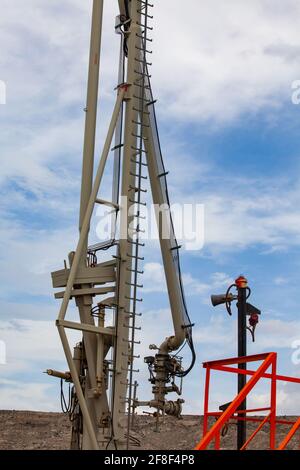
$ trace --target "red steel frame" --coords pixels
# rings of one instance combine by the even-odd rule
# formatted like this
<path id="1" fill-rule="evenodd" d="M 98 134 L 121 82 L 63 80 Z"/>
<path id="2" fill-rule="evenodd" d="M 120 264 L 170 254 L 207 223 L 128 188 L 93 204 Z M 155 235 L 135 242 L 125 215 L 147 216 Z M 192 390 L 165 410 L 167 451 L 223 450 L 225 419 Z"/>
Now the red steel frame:
<path id="1" fill-rule="evenodd" d="M 223 428 L 231 419 L 258 422 L 259 424 L 258 428 L 254 431 L 240 450 L 245 450 L 249 444 L 267 422 L 270 424 L 270 449 L 274 450 L 276 446 L 276 425 L 281 424 L 293 426 L 283 441 L 278 445 L 277 450 L 284 450 L 300 426 L 300 418 L 295 422 L 284 420 L 278 420 L 276 417 L 276 395 L 277 381 L 291 382 L 300 384 L 300 378 L 290 377 L 276 374 L 277 356 L 276 352 L 271 352 L 262 354 L 218 360 L 204 363 L 203 366 L 206 370 L 206 374 L 204 402 L 203 438 L 194 450 L 206 450 L 208 446 L 214 439 L 216 451 L 220 449 L 221 432 Z M 210 379 L 212 370 L 248 375 L 251 376 L 245 386 L 227 408 L 224 412 L 209 412 L 209 401 Z M 266 378 L 271 380 L 270 400 L 270 407 L 251 409 L 245 411 L 237 409 L 257 383 L 261 378 Z M 264 361 L 256 371 L 241 369 L 237 367 L 229 367 L 235 364 L 248 363 L 258 361 Z M 269 411 L 266 417 L 262 418 L 256 417 L 247 417 L 248 413 Z M 218 418 L 215 424 L 208 430 L 208 417 L 213 416 Z M 266 372 L 271 368 L 271 373 Z"/>

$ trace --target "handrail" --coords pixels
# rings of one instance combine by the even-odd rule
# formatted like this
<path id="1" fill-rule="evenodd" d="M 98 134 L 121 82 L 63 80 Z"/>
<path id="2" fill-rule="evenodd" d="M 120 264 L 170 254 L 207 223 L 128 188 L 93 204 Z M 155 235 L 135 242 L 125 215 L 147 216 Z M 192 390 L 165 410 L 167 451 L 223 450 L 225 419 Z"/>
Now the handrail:
<path id="1" fill-rule="evenodd" d="M 244 362 L 244 363 L 256 361 L 264 359 L 263 362 L 254 374 L 249 380 L 240 392 L 208 432 L 204 436 L 203 438 L 196 447 L 195 450 L 202 450 L 206 449 L 210 442 L 214 439 L 216 439 L 222 428 L 235 412 L 248 394 L 254 387 L 268 368 L 272 365 L 274 374 L 276 366 L 277 354 L 273 352 L 269 353 L 241 358 L 234 358 L 221 361 L 213 361 L 213 365 L 224 363 L 234 364 Z M 274 410 L 271 410 L 271 416 Z M 210 363 L 206 363 L 207 367 Z"/>
<path id="2" fill-rule="evenodd" d="M 248 370 L 237 368 L 230 367 L 226 366 L 216 366 L 210 368 L 212 369 L 226 372 L 230 372 L 238 374 L 247 375 L 254 375 L 255 371 Z M 281 375 L 276 374 L 276 380 L 285 381 L 283 382 L 299 383 L 300 385 L 300 378 Z M 262 378 L 267 378 L 271 379 L 272 375 L 268 373 L 264 373 L 266 374 L 263 374 Z"/>
<path id="3" fill-rule="evenodd" d="M 280 424 L 285 425 L 292 426 L 290 430 L 286 436 L 275 450 L 284 450 L 295 434 L 300 428 L 300 418 L 295 421 L 291 421 L 276 418 L 276 387 L 277 381 L 296 383 L 300 383 L 300 378 L 276 374 L 277 354 L 273 352 L 236 358 L 231 358 L 212 361 L 203 363 L 206 373 L 204 403 L 203 438 L 194 450 L 204 450 L 214 439 L 214 449 L 220 449 L 220 435 L 222 427 L 228 423 L 231 419 L 238 421 L 243 420 L 249 422 L 256 422 L 260 424 L 251 434 L 240 450 L 245 450 L 253 439 L 261 430 L 265 424 L 269 422 L 270 426 L 270 449 L 275 449 L 276 425 Z M 225 411 L 217 411 L 213 412 L 208 410 L 209 400 L 209 394 L 210 378 L 212 370 L 252 376 L 243 389 L 231 403 Z M 271 384 L 270 407 L 255 408 L 244 410 L 238 410 L 240 404 L 261 378 L 271 379 Z M 229 366 L 236 364 L 263 361 L 263 362 L 256 371 Z M 247 415 L 250 413 L 257 412 L 269 411 L 266 417 L 253 417 Z M 208 418 L 213 415 L 217 420 L 215 424 L 208 431 Z M 272 367 L 271 373 L 266 372 L 271 365 Z"/>
<path id="4" fill-rule="evenodd" d="M 277 449 L 278 450 L 284 450 L 300 426 L 300 416 L 299 418 L 293 426 L 287 435 L 280 444 Z"/>
<path id="5" fill-rule="evenodd" d="M 269 413 L 261 422 L 257 429 L 254 431 L 241 448 L 240 450 L 245 450 L 249 444 L 262 428 L 269 420 L 271 416 L 271 413 Z"/>

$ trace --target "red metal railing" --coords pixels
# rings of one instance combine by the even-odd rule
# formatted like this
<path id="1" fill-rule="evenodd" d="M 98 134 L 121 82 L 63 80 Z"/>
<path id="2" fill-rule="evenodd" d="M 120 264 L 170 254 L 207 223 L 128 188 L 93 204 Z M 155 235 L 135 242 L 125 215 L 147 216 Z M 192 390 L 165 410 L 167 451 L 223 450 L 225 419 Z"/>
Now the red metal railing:
<path id="1" fill-rule="evenodd" d="M 215 449 L 220 449 L 221 434 L 223 427 L 228 425 L 230 419 L 258 422 L 259 426 L 253 432 L 240 450 L 244 451 L 267 422 L 270 426 L 270 449 L 274 451 L 276 443 L 276 424 L 290 425 L 292 427 L 287 435 L 277 448 L 279 450 L 284 450 L 300 426 L 300 418 L 295 422 L 276 418 L 276 393 L 277 381 L 300 383 L 300 378 L 290 377 L 276 374 L 277 354 L 273 352 L 237 358 L 233 358 L 207 362 L 202 365 L 206 370 L 204 402 L 203 437 L 194 450 L 205 450 L 214 439 Z M 210 380 L 212 370 L 248 375 L 251 377 L 241 391 L 223 412 L 209 412 L 209 402 Z M 238 408 L 261 378 L 266 378 L 271 380 L 270 400 L 270 406 L 262 408 L 243 410 L 239 410 Z M 258 361 L 263 361 L 256 371 L 241 369 L 237 367 L 229 367 L 235 364 L 249 363 Z M 267 417 L 251 417 L 246 415 L 255 412 L 263 412 L 268 411 Z M 208 420 L 210 416 L 216 417 L 218 421 L 208 430 Z M 271 368 L 271 373 L 266 372 Z"/>

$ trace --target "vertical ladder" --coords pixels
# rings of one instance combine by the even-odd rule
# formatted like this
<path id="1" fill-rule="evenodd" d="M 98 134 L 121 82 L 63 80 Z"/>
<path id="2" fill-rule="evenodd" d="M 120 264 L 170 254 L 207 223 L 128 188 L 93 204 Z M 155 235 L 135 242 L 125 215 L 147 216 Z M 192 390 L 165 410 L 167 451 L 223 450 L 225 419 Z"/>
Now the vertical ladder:
<path id="1" fill-rule="evenodd" d="M 136 324 L 137 317 L 142 315 L 138 311 L 138 306 L 142 299 L 138 297 L 139 290 L 143 287 L 139 280 L 143 272 L 140 265 L 144 259 L 140 254 L 140 249 L 145 245 L 141 241 L 141 235 L 143 232 L 141 225 L 143 218 L 142 213 L 142 207 L 147 204 L 143 201 L 143 196 L 147 190 L 143 188 L 143 182 L 148 179 L 143 173 L 143 168 L 148 165 L 143 161 L 143 156 L 145 152 L 143 142 L 143 130 L 145 126 L 145 115 L 148 113 L 145 89 L 148 76 L 148 68 L 151 64 L 147 60 L 147 56 L 152 52 L 147 49 L 147 42 L 152 41 L 148 38 L 148 34 L 153 28 L 149 26 L 149 20 L 153 18 L 149 13 L 149 9 L 154 5 L 149 4 L 147 0 L 138 0 L 138 14 L 140 18 L 140 33 L 138 36 L 135 59 L 136 65 L 135 71 L 136 79 L 133 84 L 134 88 L 134 95 L 137 100 L 138 106 L 138 120 L 133 122 L 136 127 L 136 134 L 133 134 L 136 139 L 136 147 L 132 149 L 132 161 L 136 169 L 135 174 L 131 174 L 135 180 L 135 185 L 131 187 L 132 197 L 130 202 L 134 204 L 135 208 L 134 215 L 134 232 L 131 239 L 127 240 L 133 245 L 132 258 L 131 305 L 128 322 L 130 331 L 129 338 L 129 351 L 128 392 L 127 401 L 128 405 L 127 414 L 127 448 L 129 448 L 130 438 L 131 417 L 134 412 L 134 385 L 133 381 L 134 375 L 134 359 L 140 358 L 134 354 L 135 345 L 141 343 L 135 339 L 135 332 L 139 329 Z"/>

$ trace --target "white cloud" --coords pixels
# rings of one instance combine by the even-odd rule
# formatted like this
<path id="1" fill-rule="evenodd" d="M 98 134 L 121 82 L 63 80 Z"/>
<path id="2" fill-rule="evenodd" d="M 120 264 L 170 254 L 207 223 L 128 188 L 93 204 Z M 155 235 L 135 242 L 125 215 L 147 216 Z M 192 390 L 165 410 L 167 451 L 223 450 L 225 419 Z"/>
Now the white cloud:
<path id="1" fill-rule="evenodd" d="M 182 277 L 185 290 L 188 295 L 200 295 L 205 304 L 207 302 L 206 296 L 215 290 L 221 289 L 226 290 L 229 285 L 232 284 L 233 280 L 230 276 L 222 272 L 216 272 L 211 274 L 206 281 L 202 281 L 194 277 L 189 273 L 183 273 Z M 163 264 L 156 262 L 149 262 L 144 264 L 143 287 L 143 293 L 162 292 L 167 292 Z"/>
<path id="2" fill-rule="evenodd" d="M 289 281 L 288 279 L 284 277 L 279 276 L 275 278 L 273 282 L 274 282 L 274 284 L 278 286 L 287 284 Z"/>
<path id="3" fill-rule="evenodd" d="M 287 187 L 287 181 L 278 181 L 276 187 L 269 185 L 267 176 L 255 181 L 248 180 L 247 185 L 244 181 L 234 180 L 234 191 L 229 192 L 215 186 L 214 194 L 195 191 L 191 200 L 204 204 L 205 209 L 204 248 L 208 248 L 212 252 L 218 253 L 225 250 L 238 250 L 257 245 L 266 246 L 265 253 L 282 250 L 299 243 L 300 239 L 300 221 L 298 208 L 300 200 L 300 193 L 298 188 L 293 185 Z M 252 190 L 255 183 L 256 190 Z"/>
<path id="4" fill-rule="evenodd" d="M 155 262 L 145 263 L 143 270 L 144 270 L 143 281 L 144 289 L 143 287 L 143 292 L 147 293 L 154 292 L 166 292 L 166 283 L 162 264 Z"/>
<path id="5" fill-rule="evenodd" d="M 262 318 L 260 323 L 259 323 L 257 335 L 257 345 L 260 349 L 269 350 L 273 350 L 277 351 L 277 349 L 284 348 L 290 349 L 292 354 L 293 350 L 291 349 L 293 341 L 300 338 L 300 321 L 297 320 L 293 321 L 285 321 L 280 319 L 276 319 L 268 320 Z"/>
<path id="6" fill-rule="evenodd" d="M 23 229 L 17 225 L 10 226 L 7 222 L 0 232 L 0 238 L 2 245 L 2 267 L 0 275 L 2 296 L 7 299 L 11 296 L 19 295 L 40 296 L 45 295 L 49 296 L 49 300 L 53 295 L 53 291 L 51 285 L 51 271 L 63 267 L 63 261 L 71 250 L 75 248 L 77 233 L 74 229 L 56 230 L 49 231 L 45 230 Z"/>
<path id="7" fill-rule="evenodd" d="M 213 292 L 219 289 L 227 290 L 228 287 L 233 283 L 233 279 L 225 273 L 221 272 L 216 272 L 211 274 L 206 282 L 201 282 L 200 280 L 196 279 L 188 273 L 183 275 L 183 283 L 186 289 L 187 295 L 201 295 L 203 299 L 204 303 L 208 303 L 207 296 Z"/>
<path id="8" fill-rule="evenodd" d="M 58 407 L 54 398 L 52 398 L 49 392 L 53 385 L 41 383 L 24 383 L 23 381 L 0 379 L 0 397 L 1 409 L 14 409 L 21 410 L 44 411 L 58 411 Z"/>
<path id="9" fill-rule="evenodd" d="M 292 0 L 285 2 L 284 12 L 280 3 L 267 0 L 254 0 L 247 2 L 232 0 L 223 3 L 218 0 L 213 0 L 208 3 L 191 0 L 188 7 L 179 0 L 165 0 L 156 3 L 155 8 L 156 12 L 154 34 L 154 82 L 158 89 L 163 102 L 162 111 L 165 115 L 171 114 L 177 120 L 196 119 L 224 124 L 236 119 L 244 113 L 256 113 L 264 108 L 277 109 L 284 103 L 289 103 L 291 82 L 298 77 L 299 70 L 296 58 L 300 39 L 297 21 L 300 11 L 299 3 Z M 170 81 L 170 77 L 177 78 Z"/>
<path id="10" fill-rule="evenodd" d="M 62 348 L 57 330 L 55 326 L 55 321 L 56 317 L 53 317 L 53 321 L 48 321 L 24 319 L 15 319 L 8 321 L 0 321 L 0 338 L 6 345 L 6 365 L 1 366 L 2 376 L 12 376 L 16 373 L 25 372 L 38 372 L 41 374 L 47 368 L 66 367 Z M 79 337 L 78 333 L 72 331 L 67 335 L 70 335 L 70 343 L 75 342 Z"/>
<path id="11" fill-rule="evenodd" d="M 300 321 L 286 321 L 279 319 L 273 319 L 271 320 L 262 318 L 257 327 L 256 340 L 255 344 L 250 346 L 259 351 L 270 351 L 285 348 L 293 353 L 292 345 L 294 340 L 300 339 Z M 201 325 L 195 328 L 194 338 L 196 342 L 212 345 L 217 347 L 232 343 L 234 339 L 236 323 L 235 313 L 230 319 L 224 310 L 224 316 L 220 315 L 213 315 L 206 326 Z"/>

